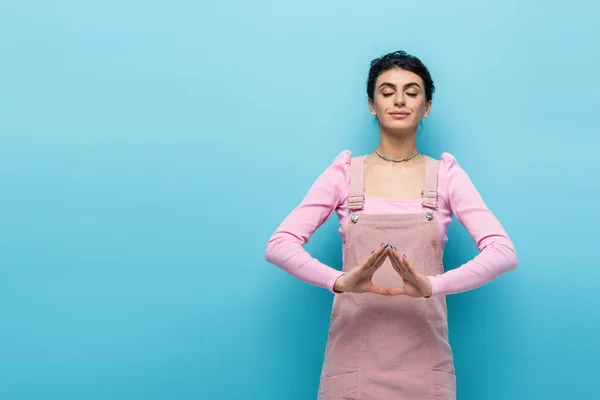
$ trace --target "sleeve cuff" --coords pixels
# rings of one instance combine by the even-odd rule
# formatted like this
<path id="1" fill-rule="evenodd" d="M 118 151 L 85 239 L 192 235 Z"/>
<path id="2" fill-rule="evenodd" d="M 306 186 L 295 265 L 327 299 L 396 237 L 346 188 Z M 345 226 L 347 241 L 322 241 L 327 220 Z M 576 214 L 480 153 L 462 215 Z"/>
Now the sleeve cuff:
<path id="1" fill-rule="evenodd" d="M 432 297 L 438 294 L 439 294 L 440 290 L 439 285 L 435 276 L 427 276 L 427 277 L 431 283 L 432 287 L 432 293 L 430 297 Z"/>
<path id="2" fill-rule="evenodd" d="M 345 273 L 341 271 L 337 271 L 337 273 L 334 273 L 327 282 L 326 287 L 330 292 L 334 294 L 339 294 L 344 292 L 339 292 L 334 290 L 333 287 L 336 281 L 340 276 L 344 274 Z"/>

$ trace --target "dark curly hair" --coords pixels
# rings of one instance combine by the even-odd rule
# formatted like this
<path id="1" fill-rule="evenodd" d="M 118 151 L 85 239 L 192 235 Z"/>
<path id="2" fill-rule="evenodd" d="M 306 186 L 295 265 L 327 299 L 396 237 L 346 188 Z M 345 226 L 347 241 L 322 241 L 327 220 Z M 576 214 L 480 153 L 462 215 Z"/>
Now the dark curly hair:
<path id="1" fill-rule="evenodd" d="M 367 84 L 367 93 L 370 100 L 373 101 L 376 79 L 383 73 L 394 68 L 399 68 L 416 74 L 421 77 L 425 85 L 426 100 L 431 101 L 435 87 L 429 71 L 425 65 L 416 57 L 409 54 L 404 51 L 396 51 L 375 59 L 371 62 Z"/>

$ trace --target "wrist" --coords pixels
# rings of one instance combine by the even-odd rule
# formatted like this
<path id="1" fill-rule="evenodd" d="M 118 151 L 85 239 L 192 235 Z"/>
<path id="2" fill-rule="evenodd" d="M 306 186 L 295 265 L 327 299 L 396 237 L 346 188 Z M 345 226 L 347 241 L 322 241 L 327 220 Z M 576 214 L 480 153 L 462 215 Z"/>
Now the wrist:
<path id="1" fill-rule="evenodd" d="M 428 276 L 427 278 L 427 288 L 426 288 L 424 297 L 426 298 L 430 298 L 432 296 L 433 292 L 433 285 Z"/>
<path id="2" fill-rule="evenodd" d="M 336 280 L 334 283 L 333 287 L 333 291 L 337 293 L 342 293 L 344 292 L 343 283 L 343 278 L 345 274 L 343 272 Z"/>

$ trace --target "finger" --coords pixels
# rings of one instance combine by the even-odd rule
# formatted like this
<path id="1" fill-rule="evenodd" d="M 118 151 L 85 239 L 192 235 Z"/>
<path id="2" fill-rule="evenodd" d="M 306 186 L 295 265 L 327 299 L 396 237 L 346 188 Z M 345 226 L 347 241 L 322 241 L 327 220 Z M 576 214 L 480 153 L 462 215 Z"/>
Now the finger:
<path id="1" fill-rule="evenodd" d="M 376 269 L 377 268 L 385 262 L 385 261 L 389 256 L 389 254 L 391 250 L 389 246 L 390 245 L 385 245 L 381 255 L 374 261 L 374 265 Z"/>
<path id="2" fill-rule="evenodd" d="M 365 269 L 371 265 L 381 254 L 385 249 L 384 243 L 383 242 L 380 246 L 373 250 L 369 256 L 362 265 L 363 269 Z"/>
<path id="3" fill-rule="evenodd" d="M 383 253 L 385 252 L 386 248 L 386 247 L 385 243 L 381 243 L 372 253 L 371 261 L 375 260 L 378 257 Z"/>
<path id="4" fill-rule="evenodd" d="M 389 295 L 393 296 L 400 295 L 405 295 L 406 293 L 404 287 L 400 287 L 402 288 L 392 288 L 387 290 L 388 294 Z"/>
<path id="5" fill-rule="evenodd" d="M 365 270 L 371 271 L 369 270 L 377 269 L 385 260 L 388 255 L 388 251 L 386 246 L 380 246 L 380 248 L 373 254 L 377 254 L 377 256 L 365 265 Z"/>
<path id="6" fill-rule="evenodd" d="M 389 256 L 389 248 L 384 250 L 382 256 L 377 258 L 369 267 L 369 273 L 373 273 L 387 260 Z"/>
<path id="7" fill-rule="evenodd" d="M 400 254 L 396 249 L 392 249 L 392 251 L 390 253 L 390 258 L 395 260 L 396 262 L 400 262 Z"/>
<path id="8" fill-rule="evenodd" d="M 411 275 L 416 276 L 420 274 L 420 273 L 414 265 L 412 261 L 409 260 L 406 256 L 407 255 L 403 255 L 404 264 L 406 269 Z"/>
<path id="9" fill-rule="evenodd" d="M 369 290 L 369 292 L 374 293 L 381 295 L 385 295 L 383 296 L 389 295 L 389 289 L 388 289 L 373 285 Z"/>
<path id="10" fill-rule="evenodd" d="M 413 276 L 403 267 L 400 261 L 394 260 L 394 267 L 398 274 L 402 279 L 404 282 L 413 280 Z"/>
<path id="11" fill-rule="evenodd" d="M 390 260 L 395 271 L 399 273 L 399 274 L 403 272 L 402 271 L 400 267 L 400 259 L 398 258 L 398 254 L 396 251 L 392 251 L 390 255 Z"/>
<path id="12" fill-rule="evenodd" d="M 404 273 L 408 274 L 412 273 L 411 269 L 409 265 L 410 261 L 407 259 L 405 254 L 402 254 L 400 257 L 400 265 Z"/>
<path id="13" fill-rule="evenodd" d="M 412 272 L 416 272 L 416 269 L 412 261 L 405 257 L 405 260 L 407 268 Z"/>
<path id="14" fill-rule="evenodd" d="M 392 255 L 393 258 L 395 262 L 394 266 L 398 273 L 402 275 L 406 274 L 407 272 L 405 266 L 404 267 L 402 256 L 396 251 L 394 251 Z"/>

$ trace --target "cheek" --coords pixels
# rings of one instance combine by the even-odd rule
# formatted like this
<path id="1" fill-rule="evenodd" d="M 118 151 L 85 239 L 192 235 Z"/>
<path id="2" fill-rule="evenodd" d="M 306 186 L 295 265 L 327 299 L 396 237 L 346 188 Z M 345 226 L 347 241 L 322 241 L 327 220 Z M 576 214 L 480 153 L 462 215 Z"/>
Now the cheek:
<path id="1" fill-rule="evenodd" d="M 379 98 L 378 96 L 372 106 L 372 107 L 378 115 L 379 114 L 383 111 L 381 110 L 385 110 L 385 99 Z"/>
<path id="2" fill-rule="evenodd" d="M 426 109 L 426 103 L 421 96 L 420 98 L 416 98 L 412 99 L 412 105 L 414 110 L 425 111 Z"/>
<path id="3" fill-rule="evenodd" d="M 390 107 L 394 105 L 394 101 L 393 96 L 388 97 L 386 98 L 382 96 L 379 96 L 376 101 L 375 106 L 376 110 L 380 111 L 384 111 Z"/>

